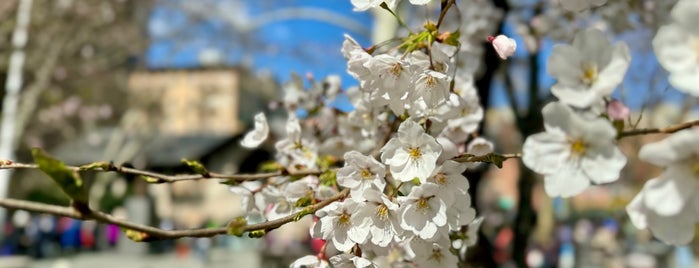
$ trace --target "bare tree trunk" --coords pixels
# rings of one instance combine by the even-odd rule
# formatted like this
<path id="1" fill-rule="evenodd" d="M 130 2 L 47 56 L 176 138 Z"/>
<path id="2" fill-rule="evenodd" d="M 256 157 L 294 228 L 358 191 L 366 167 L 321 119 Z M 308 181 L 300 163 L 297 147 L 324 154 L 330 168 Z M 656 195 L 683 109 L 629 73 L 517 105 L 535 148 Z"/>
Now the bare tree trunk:
<path id="1" fill-rule="evenodd" d="M 3 101 L 2 118 L 2 122 L 0 126 L 0 158 L 9 160 L 14 158 L 14 144 L 15 122 L 19 99 L 19 93 L 22 86 L 22 82 L 23 78 L 22 74 L 25 57 L 24 50 L 28 37 L 28 27 L 30 20 L 32 0 L 20 0 L 17 13 L 17 22 L 14 29 L 12 39 L 13 51 L 10 58 L 8 74 L 5 86 L 6 92 Z M 7 195 L 11 170 L 4 170 L 0 172 L 0 199 L 4 199 Z M 6 209 L 0 209 L 0 223 L 4 222 L 6 213 Z"/>

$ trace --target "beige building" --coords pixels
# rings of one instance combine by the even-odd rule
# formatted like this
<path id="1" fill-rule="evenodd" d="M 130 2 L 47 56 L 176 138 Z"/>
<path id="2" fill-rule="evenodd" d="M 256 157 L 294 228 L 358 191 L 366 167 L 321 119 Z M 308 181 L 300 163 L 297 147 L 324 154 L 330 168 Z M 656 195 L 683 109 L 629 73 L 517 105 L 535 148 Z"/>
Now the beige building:
<path id="1" fill-rule="evenodd" d="M 210 134 L 227 135 L 234 135 L 242 131 L 244 127 L 241 123 L 241 116 L 249 117 L 251 113 L 264 107 L 265 99 L 269 99 L 274 93 L 274 88 L 259 86 L 248 88 L 241 87 L 254 81 L 240 81 L 246 79 L 253 79 L 262 84 L 261 80 L 252 78 L 247 74 L 242 74 L 240 69 L 228 68 L 220 69 L 174 70 L 136 72 L 129 77 L 129 104 L 130 108 L 143 115 L 144 119 L 145 131 L 171 135 Z"/>

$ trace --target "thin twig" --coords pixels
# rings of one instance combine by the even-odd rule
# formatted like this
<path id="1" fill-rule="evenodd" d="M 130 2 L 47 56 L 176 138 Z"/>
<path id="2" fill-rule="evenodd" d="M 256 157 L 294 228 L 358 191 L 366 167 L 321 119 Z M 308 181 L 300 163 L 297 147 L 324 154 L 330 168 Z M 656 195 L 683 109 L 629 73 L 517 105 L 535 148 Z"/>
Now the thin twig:
<path id="1" fill-rule="evenodd" d="M 113 224 L 123 228 L 144 233 L 148 236 L 149 241 L 161 239 L 175 239 L 185 237 L 212 237 L 218 235 L 227 234 L 228 229 L 225 227 L 178 230 L 167 230 L 131 222 L 118 218 L 106 213 L 98 211 L 92 211 L 89 213 L 80 213 L 72 207 L 65 207 L 29 201 L 11 199 L 0 199 L 0 206 L 9 209 L 18 209 L 38 213 L 43 213 L 83 220 L 94 220 L 103 223 Z M 310 206 L 304 208 L 303 210 L 285 217 L 270 221 L 254 224 L 245 225 L 242 229 L 244 232 L 248 232 L 260 230 L 271 231 L 285 224 L 296 220 L 305 215 L 312 214 L 316 211 L 334 202 L 346 197 L 350 189 L 346 189 L 332 197 Z"/>
<path id="2" fill-rule="evenodd" d="M 447 12 L 455 2 L 455 0 L 447 0 L 446 4 L 442 6 L 441 10 L 436 27 L 439 28 L 444 19 Z"/>
<path id="3" fill-rule="evenodd" d="M 115 172 L 125 174 L 138 175 L 147 177 L 156 178 L 155 183 L 172 183 L 180 181 L 188 181 L 210 179 L 219 179 L 230 180 L 239 182 L 260 180 L 278 176 L 299 176 L 318 175 L 322 172 L 315 170 L 311 170 L 287 172 L 279 171 L 263 173 L 249 174 L 224 174 L 211 172 L 207 174 L 208 176 L 197 174 L 191 174 L 171 175 L 121 166 L 117 166 L 105 163 L 104 167 L 98 167 L 92 170 L 107 172 Z M 38 169 L 38 164 L 12 163 L 9 164 L 1 164 L 0 169 Z M 82 167 L 74 166 L 67 166 L 70 170 L 80 171 Z"/>
<path id="4" fill-rule="evenodd" d="M 495 156 L 502 157 L 504 160 L 516 158 L 520 158 L 522 157 L 522 153 L 497 154 L 490 153 L 492 154 L 478 155 L 480 156 L 466 154 L 457 156 L 452 158 L 452 160 L 458 160 L 458 162 L 471 162 L 473 163 L 478 162 L 482 162 L 487 163 L 491 162 L 491 158 L 492 158 L 494 154 Z"/>
<path id="5" fill-rule="evenodd" d="M 618 138 L 621 138 L 633 136 L 651 134 L 669 134 L 673 133 L 696 126 L 699 126 L 699 120 L 694 120 L 696 121 L 691 121 L 669 126 L 662 128 L 647 128 L 630 130 L 622 132 L 619 134 Z"/>

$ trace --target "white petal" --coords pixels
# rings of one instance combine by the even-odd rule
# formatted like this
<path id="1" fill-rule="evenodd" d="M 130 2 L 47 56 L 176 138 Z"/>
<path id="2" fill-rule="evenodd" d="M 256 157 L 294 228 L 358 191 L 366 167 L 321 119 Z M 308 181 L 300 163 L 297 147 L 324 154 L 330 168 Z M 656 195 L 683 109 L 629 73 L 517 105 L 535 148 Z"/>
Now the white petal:
<path id="1" fill-rule="evenodd" d="M 555 172 L 560 169 L 564 162 L 568 160 L 570 156 L 570 146 L 567 142 L 565 136 L 548 133 L 539 133 L 530 136 L 526 139 L 523 148 L 523 152 L 522 159 L 524 164 L 535 172 L 543 174 L 550 174 Z"/>
<path id="2" fill-rule="evenodd" d="M 590 182 L 582 171 L 572 165 L 572 163 L 563 165 L 559 171 L 550 175 L 546 175 L 544 179 L 545 181 L 545 190 L 548 195 L 553 197 L 558 196 L 565 197 L 571 197 L 584 191 L 590 184 Z"/>
<path id="3" fill-rule="evenodd" d="M 266 140 L 269 134 L 269 127 L 264 113 L 257 113 L 254 118 L 254 129 L 247 133 L 241 142 L 241 146 L 248 148 L 255 148 L 259 146 L 263 142 Z"/>
<path id="4" fill-rule="evenodd" d="M 644 204 L 645 193 L 643 190 L 637 194 L 627 206 L 626 209 L 629 218 L 634 226 L 639 229 L 646 229 L 648 225 L 646 215 L 649 211 L 647 209 Z M 652 179 L 645 183 L 647 184 L 652 181 L 657 179 Z"/>
<path id="5" fill-rule="evenodd" d="M 694 216 L 690 213 L 680 213 L 675 216 L 666 217 L 650 214 L 648 216 L 649 228 L 655 237 L 667 243 L 675 245 L 686 245 L 694 238 L 695 232 L 695 225 Z"/>
<path id="6" fill-rule="evenodd" d="M 627 160 L 621 151 L 613 144 L 607 144 L 607 146 L 598 149 L 599 151 L 587 153 L 581 161 L 581 168 L 591 181 L 598 184 L 616 181 L 619 177 L 621 171 L 626 164 Z"/>
<path id="7" fill-rule="evenodd" d="M 597 81 L 592 86 L 591 91 L 595 92 L 597 97 L 609 96 L 622 81 L 630 64 L 631 58 L 628 46 L 624 43 L 620 43 L 615 45 L 611 61 L 599 72 Z"/>
<path id="8" fill-rule="evenodd" d="M 645 194 L 644 204 L 649 209 L 661 216 L 669 216 L 678 214 L 682 211 L 685 205 L 695 192 L 698 186 L 691 173 L 687 173 L 686 171 L 676 167 L 670 167 L 660 175 L 660 177 L 652 183 L 648 182 L 644 188 Z"/>
<path id="9" fill-rule="evenodd" d="M 639 152 L 639 158 L 650 163 L 661 166 L 666 166 L 686 159 L 695 154 L 699 153 L 699 129 L 690 129 L 675 133 L 661 141 L 644 145 Z"/>

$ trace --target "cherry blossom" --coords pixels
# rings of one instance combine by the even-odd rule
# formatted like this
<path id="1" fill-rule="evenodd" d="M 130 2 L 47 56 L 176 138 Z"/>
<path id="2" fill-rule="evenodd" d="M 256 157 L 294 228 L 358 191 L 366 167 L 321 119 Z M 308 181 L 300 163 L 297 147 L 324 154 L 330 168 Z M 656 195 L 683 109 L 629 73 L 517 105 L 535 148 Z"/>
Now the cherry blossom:
<path id="1" fill-rule="evenodd" d="M 401 228 L 407 231 L 411 231 L 417 236 L 423 239 L 433 239 L 437 233 L 439 228 L 445 226 L 447 221 L 446 212 L 447 206 L 438 194 L 439 190 L 438 186 L 432 183 L 424 183 L 419 186 L 413 187 L 409 195 L 401 198 L 402 208 L 402 215 Z"/>
<path id="2" fill-rule="evenodd" d="M 499 57 L 504 60 L 513 55 L 514 55 L 517 45 L 515 40 L 504 35 L 499 35 L 496 37 L 489 37 L 488 39 L 492 44 Z"/>
<path id="3" fill-rule="evenodd" d="M 629 117 L 630 111 L 630 109 L 625 105 L 621 102 L 617 100 L 611 100 L 607 105 L 606 110 L 607 114 L 611 119 L 616 120 L 624 120 Z"/>
<path id="4" fill-rule="evenodd" d="M 392 138 L 381 150 L 381 159 L 383 163 L 387 164 L 393 177 L 401 181 L 410 181 L 416 178 L 423 182 L 430 176 L 436 166 L 436 162 L 442 150 L 435 138 L 424 132 L 423 128 L 418 124 L 410 119 L 408 119 L 399 126 L 396 137 Z"/>
<path id="5" fill-rule="evenodd" d="M 365 11 L 371 8 L 373 8 L 378 7 L 381 3 L 386 2 L 389 7 L 394 7 L 396 4 L 396 0 L 387 0 L 389 1 L 383 0 L 350 0 L 352 4 L 355 8 L 354 7 L 354 11 Z"/>
<path id="6" fill-rule="evenodd" d="M 628 206 L 627 210 L 632 221 L 638 228 L 650 228 L 654 235 L 663 241 L 673 244 L 687 244 L 693 239 L 694 227 L 699 220 L 699 198 L 697 194 L 699 190 L 699 129 L 692 129 L 678 132 L 658 142 L 648 144 L 642 147 L 638 156 L 643 160 L 666 168 L 658 178 L 650 179 L 644 186 L 642 190 Z"/>
<path id="7" fill-rule="evenodd" d="M 555 45 L 548 60 L 547 69 L 548 73 L 557 79 L 557 83 L 551 87 L 551 91 L 562 103 L 579 108 L 587 108 L 613 92 L 623 79 L 631 59 L 628 46 L 623 43 L 612 45 L 600 30 L 594 28 L 590 28 L 576 34 L 572 45 L 562 44 Z"/>
<path id="8" fill-rule="evenodd" d="M 699 13 L 699 2 L 691 0 L 681 0 L 674 7 L 671 14 L 674 21 L 672 24 L 664 26 L 660 28 L 652 43 L 659 62 L 664 68 L 670 72 L 669 82 L 677 89 L 695 96 L 699 96 L 699 49 L 696 48 L 699 43 L 699 32 L 696 31 L 696 18 Z"/>
<path id="9" fill-rule="evenodd" d="M 342 253 L 342 254 L 331 257 L 329 261 L 333 266 L 335 268 L 352 268 L 379 267 L 371 261 L 365 258 L 346 253 Z"/>
<path id="10" fill-rule="evenodd" d="M 365 243 L 368 238 L 369 232 L 368 228 L 359 228 L 364 226 L 363 222 L 369 219 L 357 217 L 354 213 L 362 204 L 355 202 L 351 199 L 347 199 L 342 202 L 335 202 L 319 210 L 316 214 L 320 218 L 311 229 L 311 237 L 332 241 L 332 245 L 337 249 L 341 251 L 348 251 L 357 243 Z"/>
<path id="11" fill-rule="evenodd" d="M 359 208 L 356 213 L 358 218 L 365 218 L 369 219 L 364 225 L 358 228 L 367 228 L 371 235 L 370 242 L 380 247 L 386 247 L 393 241 L 396 236 L 401 235 L 403 231 L 400 227 L 400 214 L 399 205 L 390 200 L 389 197 L 374 188 L 365 190 L 362 196 L 366 201 L 365 205 Z"/>
<path id="12" fill-rule="evenodd" d="M 361 194 L 366 190 L 373 187 L 382 191 L 386 184 L 384 179 L 386 172 L 384 166 L 379 162 L 370 156 L 366 156 L 356 151 L 351 151 L 344 154 L 345 166 L 337 171 L 337 180 L 338 184 L 351 189 L 351 194 L 352 198 L 360 198 L 356 201 L 363 201 Z"/>
<path id="13" fill-rule="evenodd" d="M 322 259 L 317 256 L 313 255 L 307 255 L 298 259 L 292 263 L 290 264 L 290 268 L 330 268 L 330 264 L 326 260 Z"/>
<path id="14" fill-rule="evenodd" d="M 570 108 L 558 102 L 554 102 L 545 106 L 542 111 L 546 132 L 535 134 L 527 138 L 523 146 L 523 156 L 522 160 L 526 166 L 535 171 L 544 175 L 546 192 L 551 196 L 571 197 L 582 192 L 592 183 L 607 183 L 617 180 L 620 172 L 626 163 L 626 158 L 617 147 L 615 143 L 617 134 L 615 128 L 607 121 L 600 118 L 588 119 L 577 114 Z"/>

